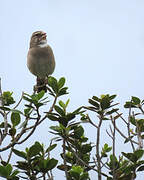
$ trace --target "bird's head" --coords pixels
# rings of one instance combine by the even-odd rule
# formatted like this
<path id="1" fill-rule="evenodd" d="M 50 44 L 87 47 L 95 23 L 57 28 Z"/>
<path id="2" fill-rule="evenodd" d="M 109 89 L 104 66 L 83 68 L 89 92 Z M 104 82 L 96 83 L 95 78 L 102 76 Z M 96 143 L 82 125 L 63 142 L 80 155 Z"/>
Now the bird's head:
<path id="1" fill-rule="evenodd" d="M 33 33 L 31 37 L 30 44 L 30 49 L 32 47 L 36 47 L 37 46 L 41 47 L 47 44 L 47 39 L 46 38 L 47 36 L 45 32 L 41 31 L 37 31 Z"/>

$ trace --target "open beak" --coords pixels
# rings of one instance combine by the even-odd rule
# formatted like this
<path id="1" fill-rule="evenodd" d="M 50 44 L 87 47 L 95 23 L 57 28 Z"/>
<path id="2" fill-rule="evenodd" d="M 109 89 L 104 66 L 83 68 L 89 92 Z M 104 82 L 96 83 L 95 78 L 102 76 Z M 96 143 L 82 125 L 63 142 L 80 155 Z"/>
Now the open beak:
<path id="1" fill-rule="evenodd" d="M 43 33 L 41 39 L 41 40 L 45 40 L 47 36 L 46 33 Z"/>

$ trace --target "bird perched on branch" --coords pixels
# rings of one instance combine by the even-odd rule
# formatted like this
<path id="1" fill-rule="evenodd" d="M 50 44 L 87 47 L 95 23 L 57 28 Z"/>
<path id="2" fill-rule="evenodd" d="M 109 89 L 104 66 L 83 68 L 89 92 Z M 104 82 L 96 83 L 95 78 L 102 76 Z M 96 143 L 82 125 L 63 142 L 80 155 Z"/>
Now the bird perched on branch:
<path id="1" fill-rule="evenodd" d="M 37 87 L 36 85 L 37 92 L 40 92 L 41 90 L 45 90 L 45 93 L 47 90 L 46 85 L 48 76 L 52 74 L 54 72 L 55 66 L 55 60 L 53 52 L 51 48 L 47 43 L 47 36 L 45 32 L 41 31 L 37 31 L 32 34 L 30 42 L 30 45 L 27 57 L 27 66 L 31 73 L 37 77 Z"/>

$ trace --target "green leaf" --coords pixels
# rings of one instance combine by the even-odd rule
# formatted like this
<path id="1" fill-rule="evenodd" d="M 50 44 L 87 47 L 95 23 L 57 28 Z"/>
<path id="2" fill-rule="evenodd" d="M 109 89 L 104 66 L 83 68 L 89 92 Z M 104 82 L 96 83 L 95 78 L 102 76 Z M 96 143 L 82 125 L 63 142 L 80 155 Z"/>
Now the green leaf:
<path id="1" fill-rule="evenodd" d="M 64 86 L 65 82 L 65 78 L 63 77 L 59 79 L 58 84 L 58 88 L 60 89 Z"/>
<path id="2" fill-rule="evenodd" d="M 9 164 L 7 164 L 5 168 L 6 168 L 8 175 L 10 175 L 12 171 L 12 166 Z"/>
<path id="3" fill-rule="evenodd" d="M 113 113 L 118 111 L 119 109 L 117 107 L 116 109 L 112 109 L 112 110 L 107 112 L 106 114 L 109 115 L 113 114 Z"/>
<path id="4" fill-rule="evenodd" d="M 108 147 L 106 150 L 106 152 L 110 152 L 112 149 L 112 147 Z"/>
<path id="5" fill-rule="evenodd" d="M 40 91 L 37 95 L 37 99 L 39 100 L 45 95 L 45 91 L 44 90 Z"/>
<path id="6" fill-rule="evenodd" d="M 90 180 L 89 175 L 87 172 L 85 172 L 80 176 L 80 180 L 88 180 L 89 179 Z"/>
<path id="7" fill-rule="evenodd" d="M 25 96 L 23 96 L 23 99 L 27 101 L 32 103 L 33 101 L 33 100 Z"/>
<path id="8" fill-rule="evenodd" d="M 92 149 L 92 148 L 91 144 L 86 144 L 82 146 L 81 152 L 84 154 L 89 153 Z"/>
<path id="9" fill-rule="evenodd" d="M 131 116 L 130 117 L 130 121 L 135 127 L 136 125 L 136 121 L 135 117 Z"/>
<path id="10" fill-rule="evenodd" d="M 57 145 L 58 144 L 53 144 L 47 148 L 46 152 L 49 152 L 53 150 Z"/>
<path id="11" fill-rule="evenodd" d="M 70 99 L 68 99 L 65 104 L 66 107 L 66 109 L 70 101 Z"/>
<path id="12" fill-rule="evenodd" d="M 80 166 L 72 166 L 72 170 L 70 170 L 79 174 L 81 174 L 83 172 L 83 168 Z"/>
<path id="13" fill-rule="evenodd" d="M 100 102 L 102 100 L 96 96 L 93 96 L 92 99 L 98 102 Z"/>
<path id="14" fill-rule="evenodd" d="M 18 149 L 13 149 L 13 151 L 16 155 L 25 159 L 27 159 L 27 156 L 25 152 L 17 150 Z"/>
<path id="15" fill-rule="evenodd" d="M 75 180 L 79 180 L 80 176 L 80 174 L 79 173 L 74 171 L 70 171 L 70 174 L 72 178 L 73 176 Z"/>
<path id="16" fill-rule="evenodd" d="M 69 87 L 65 87 L 59 90 L 61 91 L 58 92 L 58 96 L 61 96 L 69 93 L 67 91 L 68 88 Z"/>
<path id="17" fill-rule="evenodd" d="M 73 110 L 73 114 L 78 115 L 76 114 L 80 114 L 84 112 L 86 111 L 81 112 L 83 111 L 79 111 L 83 108 L 81 107 L 80 107 L 74 111 Z"/>
<path id="18" fill-rule="evenodd" d="M 4 106 L 8 106 L 15 103 L 15 102 L 12 96 L 13 92 L 5 91 L 7 92 L 3 92 L 2 97 L 2 101 L 3 99 Z"/>
<path id="19" fill-rule="evenodd" d="M 144 165 L 142 166 L 141 166 L 136 170 L 139 171 L 144 171 Z"/>
<path id="20" fill-rule="evenodd" d="M 48 84 L 53 90 L 57 95 L 58 92 L 58 85 L 57 81 L 54 77 L 50 76 L 52 77 L 48 77 Z"/>
<path id="21" fill-rule="evenodd" d="M 50 129 L 52 129 L 52 130 L 57 132 L 61 132 L 62 128 L 58 126 L 51 126 Z"/>
<path id="22" fill-rule="evenodd" d="M 8 172 L 6 168 L 4 167 L 6 166 L 0 166 L 0 176 L 6 178 L 7 178 L 8 174 Z"/>
<path id="23" fill-rule="evenodd" d="M 16 129 L 15 128 L 11 128 L 10 130 L 9 128 L 9 133 L 12 137 L 13 136 L 16 134 Z"/>
<path id="24" fill-rule="evenodd" d="M 65 116 L 65 111 L 64 113 L 63 108 L 62 110 L 59 106 L 55 105 L 54 108 L 58 114 L 62 115 L 60 116 Z"/>
<path id="25" fill-rule="evenodd" d="M 108 147 L 108 144 L 106 142 L 104 145 L 104 149 L 105 151 Z"/>
<path id="26" fill-rule="evenodd" d="M 58 166 L 57 167 L 57 168 L 63 171 L 65 171 L 66 167 L 68 171 L 69 170 L 71 169 L 71 166 L 67 165 L 66 166 L 62 164 Z"/>
<path id="27" fill-rule="evenodd" d="M 62 100 L 61 101 L 60 99 L 59 104 L 64 110 L 66 107 L 66 106 Z"/>
<path id="28" fill-rule="evenodd" d="M 108 99 L 112 100 L 118 95 L 112 95 L 108 97 L 110 98 Z"/>
<path id="29" fill-rule="evenodd" d="M 98 109 L 99 109 L 99 104 L 95 101 L 91 99 L 89 99 L 89 103 L 94 106 Z"/>
<path id="30" fill-rule="evenodd" d="M 5 128 L 5 123 L 3 121 L 0 125 L 0 128 Z M 8 128 L 11 128 L 11 125 L 9 123 L 7 124 Z"/>
<path id="31" fill-rule="evenodd" d="M 141 100 L 137 97 L 132 96 L 132 102 L 135 104 L 133 105 L 137 105 L 140 104 Z"/>
<path id="32" fill-rule="evenodd" d="M 105 95 L 101 100 L 101 102 L 100 102 L 102 110 L 108 109 L 110 106 L 110 100 L 108 95 Z"/>
<path id="33" fill-rule="evenodd" d="M 140 150 L 136 150 L 134 153 L 135 156 L 136 154 L 137 159 L 139 159 L 143 156 L 144 152 L 144 150 L 138 149 Z"/>
<path id="34" fill-rule="evenodd" d="M 133 105 L 133 103 L 128 101 L 128 102 L 125 103 L 124 108 L 137 108 L 137 106 Z"/>
<path id="35" fill-rule="evenodd" d="M 34 156 L 39 155 L 39 153 L 43 151 L 43 147 L 42 146 L 39 142 L 35 142 L 35 144 L 30 147 L 28 153 L 30 158 Z"/>
<path id="36" fill-rule="evenodd" d="M 21 121 L 20 114 L 16 112 L 12 112 L 11 117 L 11 121 L 14 127 L 18 125 L 20 122 Z"/>
<path id="37" fill-rule="evenodd" d="M 2 106 L 0 108 L 1 109 L 5 111 L 10 111 L 12 109 Z"/>
<path id="38" fill-rule="evenodd" d="M 24 108 L 24 113 L 27 117 L 30 113 L 31 111 L 31 108 L 27 108 L 25 110 Z"/>
<path id="39" fill-rule="evenodd" d="M 75 118 L 75 114 L 73 113 L 68 113 L 66 116 L 66 118 L 68 122 L 73 119 Z"/>
<path id="40" fill-rule="evenodd" d="M 76 138 L 80 138 L 84 133 L 84 130 L 82 126 L 78 126 L 74 128 L 74 135 Z"/>
<path id="41" fill-rule="evenodd" d="M 55 116 L 51 114 L 48 114 L 47 116 L 50 120 L 55 121 L 60 121 L 58 120 L 60 119 Z"/>
<path id="42" fill-rule="evenodd" d="M 0 176 L 6 178 L 11 174 L 12 170 L 12 166 L 9 164 L 5 165 L 7 166 L 0 166 Z"/>
<path id="43" fill-rule="evenodd" d="M 135 163 L 138 159 L 136 155 L 133 153 L 128 153 L 122 152 L 122 153 L 126 158 Z"/>
<path id="44" fill-rule="evenodd" d="M 19 172 L 17 169 L 12 172 L 11 177 L 15 177 Z"/>
<path id="45" fill-rule="evenodd" d="M 29 168 L 29 164 L 25 161 L 17 161 L 17 165 L 14 165 L 20 169 L 28 171 L 30 167 Z"/>
<path id="46" fill-rule="evenodd" d="M 49 160 L 47 164 L 47 170 L 51 170 L 56 167 L 56 166 L 58 162 L 59 161 L 53 158 Z"/>

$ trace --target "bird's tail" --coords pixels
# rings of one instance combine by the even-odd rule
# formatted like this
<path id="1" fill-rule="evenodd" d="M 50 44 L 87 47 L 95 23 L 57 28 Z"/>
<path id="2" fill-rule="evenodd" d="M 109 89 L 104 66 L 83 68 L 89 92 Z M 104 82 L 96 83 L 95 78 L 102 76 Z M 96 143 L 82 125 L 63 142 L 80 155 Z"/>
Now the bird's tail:
<path id="1" fill-rule="evenodd" d="M 41 78 L 37 77 L 37 91 L 38 93 L 43 90 L 46 92 L 47 92 L 46 82 L 45 78 Z"/>

